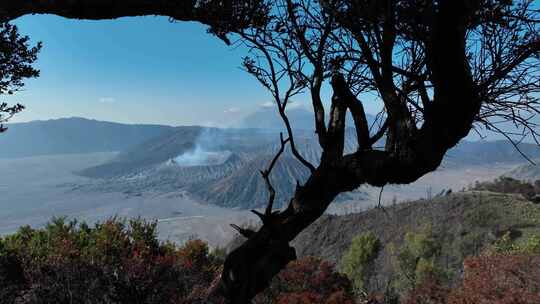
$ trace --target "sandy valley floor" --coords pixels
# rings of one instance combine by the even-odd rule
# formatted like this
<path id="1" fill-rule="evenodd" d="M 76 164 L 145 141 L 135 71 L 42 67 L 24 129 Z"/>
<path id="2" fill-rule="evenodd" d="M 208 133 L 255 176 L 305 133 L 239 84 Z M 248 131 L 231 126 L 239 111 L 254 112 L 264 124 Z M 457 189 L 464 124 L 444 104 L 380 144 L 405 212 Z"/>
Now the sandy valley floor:
<path id="1" fill-rule="evenodd" d="M 77 186 L 94 182 L 89 179 L 75 175 L 74 171 L 102 163 L 113 157 L 115 153 L 91 153 L 87 154 L 55 155 L 12 159 L 0 159 L 0 234 L 14 232 L 20 225 L 42 226 L 54 216 L 65 216 L 92 223 L 114 216 L 130 218 L 140 216 L 147 219 L 157 220 L 160 238 L 180 242 L 190 238 L 201 238 L 215 245 L 225 245 L 235 232 L 229 227 L 229 223 L 244 223 L 256 220 L 248 211 L 227 209 L 201 204 L 191 199 L 188 193 L 181 191 L 164 193 L 145 192 L 136 196 L 120 192 L 77 191 Z M 389 186 L 384 189 L 382 200 L 386 204 L 392 202 L 394 197 L 399 201 L 435 195 L 443 189 L 451 188 L 458 190 L 477 180 L 491 179 L 509 170 L 512 166 L 501 164 L 485 167 L 472 167 L 464 169 L 441 169 L 424 177 L 414 184 L 406 186 Z M 331 206 L 329 213 L 347 213 L 359 211 L 376 203 L 380 189 L 367 187 L 362 189 L 370 193 L 370 201 L 344 203 Z"/>

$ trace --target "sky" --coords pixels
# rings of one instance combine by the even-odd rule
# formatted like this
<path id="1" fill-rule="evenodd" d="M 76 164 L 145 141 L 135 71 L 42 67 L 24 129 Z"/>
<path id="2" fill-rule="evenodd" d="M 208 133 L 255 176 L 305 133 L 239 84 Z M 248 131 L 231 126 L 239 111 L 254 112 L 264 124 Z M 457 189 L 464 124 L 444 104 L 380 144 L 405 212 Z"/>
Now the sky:
<path id="1" fill-rule="evenodd" d="M 49 15 L 33 15 L 20 18 L 14 21 L 22 34 L 29 35 L 33 42 L 42 41 L 43 45 L 36 67 L 41 70 L 41 77 L 27 81 L 23 92 L 18 93 L 12 100 L 23 104 L 28 108 L 11 121 L 17 122 L 76 116 L 127 123 L 150 123 L 174 125 L 221 125 L 254 111 L 259 106 L 271 100 L 267 92 L 249 75 L 240 69 L 241 58 L 246 54 L 245 50 L 227 46 L 219 39 L 206 33 L 206 27 L 197 23 L 172 23 L 163 17 L 141 17 L 102 21 L 77 21 Z"/>
<path id="2" fill-rule="evenodd" d="M 174 125 L 199 125 L 225 127 L 234 125 L 245 116 L 272 103 L 271 95 L 251 76 L 239 68 L 243 58 L 248 52 L 244 48 L 227 46 L 224 42 L 206 32 L 207 26 L 193 22 L 171 22 L 165 17 L 148 16 L 95 21 L 73 20 L 51 15 L 28 15 L 14 20 L 21 34 L 30 36 L 32 43 L 43 41 L 43 48 L 35 65 L 41 72 L 41 77 L 27 81 L 23 90 L 7 100 L 11 103 L 19 102 L 28 107 L 10 121 L 21 122 L 69 117 L 80 117 L 125 123 L 144 123 Z M 363 102 L 367 113 L 376 114 L 382 105 L 374 97 Z M 295 97 L 295 106 L 310 108 L 309 96 L 304 95 Z M 331 92 L 328 88 L 323 94 L 323 100 L 330 101 Z"/>
<path id="3" fill-rule="evenodd" d="M 28 80 L 23 90 L 8 101 L 23 103 L 28 108 L 10 121 L 21 122 L 73 116 L 126 123 L 151 123 L 155 124 L 227 126 L 263 106 L 268 106 L 272 99 L 267 91 L 251 76 L 239 68 L 243 58 L 247 53 L 246 49 L 228 46 L 216 37 L 206 33 L 206 26 L 193 22 L 172 23 L 165 17 L 139 17 L 100 21 L 88 21 L 72 20 L 50 15 L 30 15 L 14 20 L 21 34 L 30 36 L 32 42 L 42 41 L 44 45 L 35 67 L 41 70 L 40 78 Z M 309 108 L 308 96 L 299 96 L 296 101 L 297 105 Z M 367 105 L 367 111 L 376 113 L 378 107 Z"/>

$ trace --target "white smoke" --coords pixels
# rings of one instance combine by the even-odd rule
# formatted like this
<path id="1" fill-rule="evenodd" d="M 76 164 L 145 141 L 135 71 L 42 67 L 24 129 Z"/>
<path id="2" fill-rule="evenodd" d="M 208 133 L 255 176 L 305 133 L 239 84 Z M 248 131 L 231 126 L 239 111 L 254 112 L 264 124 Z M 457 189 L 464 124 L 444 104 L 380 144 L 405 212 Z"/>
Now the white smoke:
<path id="1" fill-rule="evenodd" d="M 177 165 L 184 167 L 199 166 L 210 166 L 217 165 L 225 163 L 232 153 L 228 150 L 222 151 L 206 151 L 199 146 L 197 146 L 194 150 L 184 153 L 178 156 L 174 160 Z"/>
<path id="2" fill-rule="evenodd" d="M 223 164 L 227 161 L 232 154 L 232 152 L 228 150 L 224 150 L 219 147 L 222 143 L 222 138 L 216 135 L 215 129 L 204 129 L 200 134 L 194 149 L 186 152 L 178 156 L 173 159 L 176 164 L 183 167 L 202 166 L 211 166 Z"/>

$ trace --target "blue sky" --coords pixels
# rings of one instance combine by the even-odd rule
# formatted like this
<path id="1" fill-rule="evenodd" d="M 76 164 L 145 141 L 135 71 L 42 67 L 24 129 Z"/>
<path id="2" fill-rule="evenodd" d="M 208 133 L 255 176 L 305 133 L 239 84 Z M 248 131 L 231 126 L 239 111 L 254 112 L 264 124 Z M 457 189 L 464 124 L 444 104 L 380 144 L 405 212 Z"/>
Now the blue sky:
<path id="1" fill-rule="evenodd" d="M 8 101 L 22 103 L 28 108 L 10 121 L 19 122 L 75 116 L 127 123 L 152 123 L 174 125 L 203 125 L 228 126 L 272 101 L 270 94 L 251 76 L 239 68 L 243 57 L 248 54 L 245 48 L 228 46 L 216 37 L 206 33 L 206 26 L 193 22 L 172 23 L 165 17 L 141 17 L 99 21 L 72 20 L 50 15 L 32 15 L 22 17 L 14 21 L 22 34 L 31 36 L 32 42 L 42 41 L 44 45 L 36 65 L 42 72 L 39 78 L 27 81 L 26 88 Z M 310 100 L 306 94 L 294 99 L 296 105 L 310 109 Z M 368 113 L 377 113 L 381 104 L 371 99 L 365 106 Z M 323 92 L 323 98 L 329 102 L 331 93 L 329 89 Z"/>
<path id="2" fill-rule="evenodd" d="M 247 54 L 246 49 L 230 47 L 215 37 L 206 33 L 206 26 L 192 22 L 170 23 L 166 17 L 140 17 L 101 21 L 72 20 L 50 15 L 23 16 L 14 21 L 22 34 L 29 35 L 33 42 L 42 41 L 44 45 L 36 65 L 42 72 L 39 78 L 28 81 L 23 91 L 8 99 L 9 102 L 20 102 L 28 108 L 10 121 L 19 122 L 75 116 L 126 123 L 149 123 L 175 125 L 195 125 L 230 126 L 245 116 L 271 101 L 269 93 L 254 79 L 240 68 L 241 58 Z M 373 98 L 364 103 L 367 113 L 376 114 L 381 104 Z M 307 96 L 300 96 L 295 99 L 296 104 L 308 108 L 310 103 Z M 326 89 L 323 98 L 329 102 L 331 91 Z"/>
<path id="3" fill-rule="evenodd" d="M 255 110 L 262 104 L 271 100 L 268 94 L 254 79 L 239 68 L 245 50 L 228 47 L 220 40 L 206 33 L 206 27 L 196 23 L 172 23 L 162 17 L 125 18 L 109 21 L 74 21 L 55 16 L 36 15 L 19 18 L 14 22 L 19 26 L 20 32 L 31 37 L 33 42 L 42 41 L 44 45 L 37 64 L 42 77 L 28 81 L 25 89 L 11 100 L 25 104 L 28 108 L 12 120 L 12 122 L 75 116 L 130 123 L 155 123 L 175 125 L 204 124 L 209 125 L 222 125 Z"/>

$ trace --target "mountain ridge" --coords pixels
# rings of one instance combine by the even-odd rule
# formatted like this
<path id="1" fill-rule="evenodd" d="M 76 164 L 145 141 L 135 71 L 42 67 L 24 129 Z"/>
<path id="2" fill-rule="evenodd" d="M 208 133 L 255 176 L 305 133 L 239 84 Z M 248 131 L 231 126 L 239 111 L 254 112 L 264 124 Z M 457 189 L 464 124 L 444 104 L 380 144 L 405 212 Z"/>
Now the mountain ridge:
<path id="1" fill-rule="evenodd" d="M 8 130 L 0 136 L 0 144 L 2 148 L 0 152 L 0 158 L 8 158 L 58 154 L 102 152 L 112 152 L 121 151 L 164 133 L 171 131 L 175 127 L 149 124 L 126 124 L 75 117 L 57 119 L 32 121 L 24 123 L 7 123 Z"/>

